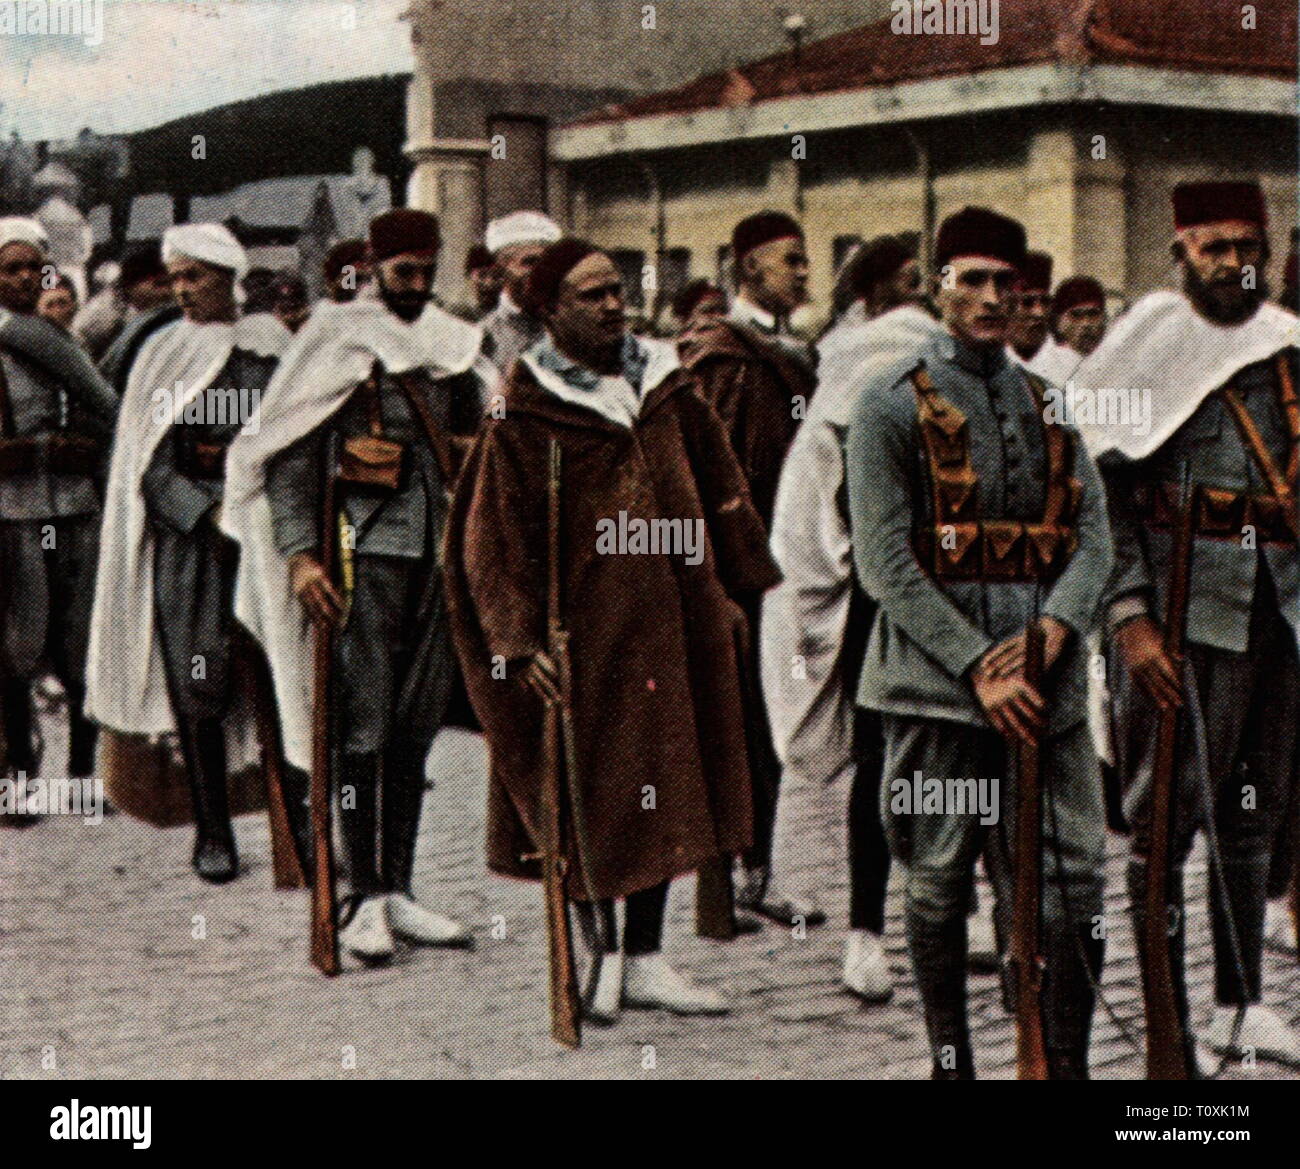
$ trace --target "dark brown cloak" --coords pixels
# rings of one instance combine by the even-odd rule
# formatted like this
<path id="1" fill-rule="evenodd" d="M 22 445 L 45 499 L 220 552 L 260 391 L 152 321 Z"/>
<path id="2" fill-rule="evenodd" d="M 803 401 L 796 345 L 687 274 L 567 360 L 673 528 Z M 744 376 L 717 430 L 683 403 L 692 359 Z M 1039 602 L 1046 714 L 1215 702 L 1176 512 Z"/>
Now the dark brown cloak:
<path id="1" fill-rule="evenodd" d="M 650 391 L 631 430 L 545 391 L 520 362 L 507 380 L 504 417 L 490 421 L 481 433 L 459 480 L 448 527 L 446 569 L 452 630 L 472 703 L 486 733 L 491 759 L 487 840 L 489 868 L 504 875 L 536 878 L 540 870 L 523 855 L 533 852 L 541 778 L 543 705 L 517 677 L 517 663 L 546 646 L 548 441 L 558 439 L 562 452 L 561 588 L 564 624 L 571 634 L 572 710 L 590 870 L 584 873 L 576 847 L 569 849 L 570 894 L 580 899 L 626 896 L 697 868 L 711 857 L 742 851 L 751 841 L 751 806 L 742 661 L 749 648 L 746 621 L 734 600 L 769 588 L 780 579 L 722 425 L 680 369 Z M 598 521 L 630 517 L 705 520 L 704 560 L 693 567 L 682 556 L 599 553 Z"/>
<path id="2" fill-rule="evenodd" d="M 725 319 L 705 322 L 682 337 L 679 346 L 683 364 L 698 382 L 702 394 L 722 420 L 748 482 L 753 502 L 765 525 L 770 528 L 780 473 L 788 450 L 816 386 L 816 371 L 756 332 Z M 797 402 L 802 401 L 802 409 L 796 412 Z"/>

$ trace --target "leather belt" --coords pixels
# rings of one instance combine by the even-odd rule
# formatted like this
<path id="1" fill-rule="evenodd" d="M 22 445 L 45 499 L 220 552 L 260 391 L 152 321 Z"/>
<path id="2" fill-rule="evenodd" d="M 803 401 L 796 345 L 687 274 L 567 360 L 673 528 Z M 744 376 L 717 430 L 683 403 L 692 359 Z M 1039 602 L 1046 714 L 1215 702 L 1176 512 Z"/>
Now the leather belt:
<path id="1" fill-rule="evenodd" d="M 1256 544 L 1295 545 L 1296 538 L 1289 525 L 1282 502 L 1272 495 L 1256 495 L 1202 487 L 1200 493 L 1200 506 L 1193 522 L 1196 537 L 1240 541 L 1246 528 L 1254 529 Z M 1180 488 L 1177 484 L 1167 482 L 1145 488 L 1139 500 L 1145 525 L 1160 530 L 1172 528 L 1177 512 Z"/>
<path id="2" fill-rule="evenodd" d="M 1076 530 L 1066 525 L 987 520 L 937 525 L 914 533 L 913 547 L 919 563 L 937 579 L 994 582 L 1028 582 L 1054 580 L 1073 556 L 1077 543 Z"/>

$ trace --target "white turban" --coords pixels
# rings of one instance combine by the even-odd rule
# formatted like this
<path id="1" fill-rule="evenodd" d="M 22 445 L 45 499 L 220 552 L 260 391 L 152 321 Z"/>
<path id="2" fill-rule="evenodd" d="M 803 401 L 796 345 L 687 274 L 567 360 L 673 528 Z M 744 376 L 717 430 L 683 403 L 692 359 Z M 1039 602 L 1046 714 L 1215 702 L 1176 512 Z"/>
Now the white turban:
<path id="1" fill-rule="evenodd" d="M 167 229 L 162 240 L 162 258 L 165 263 L 180 255 L 232 271 L 236 281 L 242 280 L 249 270 L 249 262 L 244 248 L 227 228 L 218 223 L 181 224 Z"/>
<path id="2" fill-rule="evenodd" d="M 562 230 L 556 223 L 544 214 L 533 211 L 518 211 L 490 222 L 486 230 L 485 241 L 487 249 L 494 255 L 505 247 L 527 244 L 541 244 L 548 245 L 557 241 L 562 237 Z"/>
<path id="3" fill-rule="evenodd" d="M 12 216 L 0 218 L 0 249 L 12 243 L 25 243 L 34 246 L 44 254 L 48 252 L 49 242 L 45 230 L 37 220 L 27 217 Z"/>

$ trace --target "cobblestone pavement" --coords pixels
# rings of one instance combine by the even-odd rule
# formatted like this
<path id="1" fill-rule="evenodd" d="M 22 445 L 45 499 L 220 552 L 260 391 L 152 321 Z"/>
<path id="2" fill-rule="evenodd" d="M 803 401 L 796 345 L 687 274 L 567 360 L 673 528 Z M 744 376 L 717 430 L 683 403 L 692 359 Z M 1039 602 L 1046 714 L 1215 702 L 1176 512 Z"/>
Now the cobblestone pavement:
<path id="1" fill-rule="evenodd" d="M 488 876 L 483 857 L 485 754 L 479 738 L 450 731 L 436 745 L 431 764 L 439 782 L 425 803 L 415 889 L 423 900 L 472 924 L 477 951 L 404 950 L 390 966 L 325 979 L 308 964 L 306 894 L 273 891 L 265 818 L 244 816 L 236 824 L 245 872 L 232 886 L 206 887 L 189 871 L 190 829 L 158 830 L 118 814 L 94 826 L 74 817 L 54 817 L 26 830 L 0 830 L 0 1076 L 123 1078 L 287 1077 L 920 1078 L 929 1073 L 923 1030 L 902 936 L 897 882 L 891 890 L 886 942 L 899 987 L 887 1006 L 864 1007 L 839 988 L 846 894 L 839 797 L 833 791 L 797 810 L 800 837 L 810 842 L 791 884 L 816 889 L 832 920 L 801 939 L 778 927 L 725 945 L 696 939 L 691 932 L 692 881 L 673 886 L 666 950 L 684 968 L 728 994 L 734 1011 L 725 1019 L 685 1020 L 658 1013 L 630 1012 L 611 1030 L 588 1028 L 581 1051 L 563 1051 L 550 1040 L 545 1010 L 544 931 L 537 888 Z M 1107 915 L 1113 927 L 1105 976 L 1106 996 L 1140 1042 L 1140 992 L 1122 885 L 1122 842 L 1115 839 L 1107 865 Z M 1014 1031 L 991 976 L 971 976 L 971 1016 L 981 1077 L 1014 1077 Z M 1211 967 L 1202 866 L 1190 874 L 1190 968 L 1196 1020 L 1209 1014 Z M 1140 1078 L 1143 1060 L 1100 1010 L 1091 1054 L 1094 1078 Z M 1266 958 L 1267 999 L 1300 1024 L 1300 963 L 1270 953 Z M 1295 1073 L 1261 1062 L 1256 1069 L 1228 1068 L 1224 1076 L 1284 1077 Z M 50 763 L 61 763 L 60 727 L 50 725 Z"/>

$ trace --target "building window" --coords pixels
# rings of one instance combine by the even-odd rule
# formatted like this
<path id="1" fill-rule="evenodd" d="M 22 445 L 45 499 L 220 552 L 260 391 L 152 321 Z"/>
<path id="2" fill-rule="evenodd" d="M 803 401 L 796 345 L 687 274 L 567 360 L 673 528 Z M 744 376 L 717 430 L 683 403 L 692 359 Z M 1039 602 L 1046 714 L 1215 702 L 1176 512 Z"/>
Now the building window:
<path id="1" fill-rule="evenodd" d="M 626 302 L 630 308 L 642 309 L 645 304 L 645 290 L 644 286 L 646 259 L 645 253 L 639 250 L 617 249 L 610 254 L 618 270 L 623 285 Z"/>

